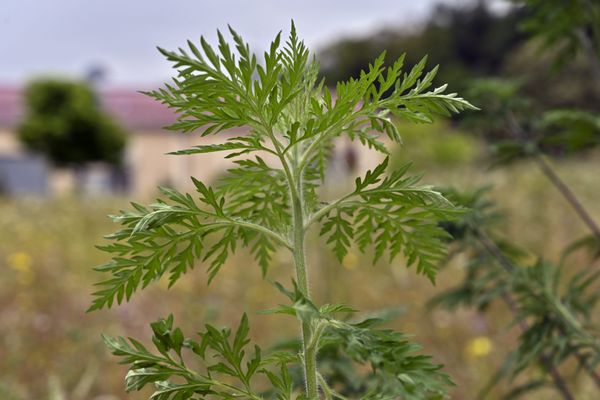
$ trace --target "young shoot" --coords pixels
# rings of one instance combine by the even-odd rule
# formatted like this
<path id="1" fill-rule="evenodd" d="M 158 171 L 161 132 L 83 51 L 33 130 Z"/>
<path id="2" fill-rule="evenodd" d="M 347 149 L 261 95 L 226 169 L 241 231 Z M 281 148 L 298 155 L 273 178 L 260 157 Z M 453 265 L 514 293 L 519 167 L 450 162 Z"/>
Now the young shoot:
<path id="1" fill-rule="evenodd" d="M 198 43 L 188 41 L 187 48 L 174 51 L 159 49 L 178 72 L 172 83 L 148 94 L 176 111 L 179 119 L 168 129 L 197 134 L 199 144 L 174 154 L 189 155 L 220 152 L 236 164 L 214 187 L 192 178 L 197 193 L 183 193 L 171 188 L 160 188 L 163 198 L 147 206 L 133 203 L 133 209 L 112 217 L 121 227 L 101 249 L 111 254 L 113 259 L 95 269 L 106 276 L 100 281 L 90 310 L 96 310 L 129 300 L 136 291 L 164 277 L 173 285 L 198 264 L 207 270 L 209 282 L 216 278 L 225 261 L 240 247 L 247 247 L 266 276 L 275 250 L 284 249 L 294 263 L 293 286 L 275 285 L 290 301 L 269 312 L 295 316 L 302 332 L 300 352 L 265 352 L 257 346 L 248 348 L 248 318 L 245 314 L 235 332 L 207 325 L 196 337 L 186 337 L 170 316 L 152 324 L 154 351 L 134 339 L 104 338 L 110 350 L 131 367 L 126 379 L 126 390 L 138 390 L 153 383 L 155 400 L 186 399 L 417 399 L 444 398 L 451 381 L 429 357 L 417 354 L 419 348 L 400 333 L 377 328 L 377 320 L 339 320 L 336 315 L 353 311 L 345 305 L 316 305 L 311 298 L 305 241 L 308 230 L 315 225 L 340 262 L 352 245 L 361 251 L 373 250 L 375 260 L 385 256 L 391 260 L 401 254 L 408 265 L 434 282 L 437 264 L 445 255 L 445 233 L 438 222 L 452 218 L 458 210 L 438 192 L 419 183 L 419 177 L 408 176 L 408 166 L 389 172 L 388 159 L 356 179 L 353 189 L 336 200 L 327 202 L 319 197 L 333 143 L 342 136 L 381 153 L 387 153 L 388 142 L 401 142 L 394 120 L 399 119 L 428 124 L 436 117 L 476 108 L 454 93 L 446 94 L 446 85 L 432 87 L 437 67 L 425 72 L 426 58 L 405 71 L 403 57 L 386 66 L 384 53 L 377 57 L 365 72 L 331 88 L 318 79 L 319 67 L 293 26 L 284 44 L 279 33 L 259 61 L 239 34 L 229 27 L 232 43 L 219 31 L 216 48 L 201 37 Z M 323 346 L 335 346 L 355 363 L 368 366 L 359 394 L 339 393 L 319 371 L 318 355 Z M 220 144 L 201 144 L 203 136 L 216 135 L 236 126 L 248 129 L 242 137 L 224 137 Z M 198 357 L 202 369 L 194 372 L 183 362 L 186 357 Z M 304 381 L 293 379 L 293 368 L 302 368 Z"/>

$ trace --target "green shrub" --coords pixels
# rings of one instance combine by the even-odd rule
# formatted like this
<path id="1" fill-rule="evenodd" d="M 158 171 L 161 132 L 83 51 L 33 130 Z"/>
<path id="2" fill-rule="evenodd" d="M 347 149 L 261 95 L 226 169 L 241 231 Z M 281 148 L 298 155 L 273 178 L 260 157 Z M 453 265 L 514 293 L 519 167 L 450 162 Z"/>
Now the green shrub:
<path id="1" fill-rule="evenodd" d="M 31 82 L 26 89 L 26 102 L 27 110 L 24 120 L 18 129 L 21 140 L 27 148 L 45 155 L 57 165 L 72 164 L 81 164 L 91 161 L 103 161 L 115 164 L 120 163 L 126 140 L 123 130 L 107 115 L 102 110 L 92 90 L 85 83 L 56 79 L 42 79 Z"/>

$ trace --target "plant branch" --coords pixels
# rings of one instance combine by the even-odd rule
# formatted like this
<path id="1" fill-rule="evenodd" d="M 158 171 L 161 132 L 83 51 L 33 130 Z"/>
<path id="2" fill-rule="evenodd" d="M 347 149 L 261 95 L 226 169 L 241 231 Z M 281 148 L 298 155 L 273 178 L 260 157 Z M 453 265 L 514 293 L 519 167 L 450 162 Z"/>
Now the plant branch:
<path id="1" fill-rule="evenodd" d="M 318 380 L 327 400 L 335 398 L 342 400 L 349 400 L 349 399 L 341 394 L 330 388 L 323 376 L 319 373 L 318 374 Z"/>
<path id="2" fill-rule="evenodd" d="M 583 29 L 576 29 L 575 33 L 578 38 L 581 45 L 589 61 L 595 78 L 597 82 L 600 82 L 600 61 L 599 56 L 597 52 L 594 48 L 593 41 Z"/>
<path id="3" fill-rule="evenodd" d="M 299 160 L 298 167 L 298 171 L 302 172 L 310 160 L 310 156 L 315 149 L 328 137 L 332 136 L 333 133 L 339 131 L 341 132 L 352 120 L 360 120 L 360 118 L 364 116 L 363 109 L 361 112 L 357 112 L 350 117 L 352 118 L 344 118 L 328 128 L 317 136 L 315 140 L 313 140 L 302 154 Z"/>
<path id="4" fill-rule="evenodd" d="M 318 220 L 329 212 L 337 207 L 343 202 L 347 200 L 356 195 L 356 192 L 352 192 L 332 202 L 321 208 L 308 217 L 307 221 L 305 225 L 305 230 L 313 223 Z"/>
<path id="5" fill-rule="evenodd" d="M 303 197 L 303 186 L 302 173 L 297 160 L 294 160 L 295 173 L 297 177 L 295 184 L 298 186 L 293 186 L 294 180 L 289 181 L 291 196 L 291 202 L 293 217 L 293 255 L 297 281 L 300 291 L 310 302 L 309 284 L 307 268 L 305 256 L 305 223 Z M 307 400 L 314 400 L 318 399 L 318 385 L 316 359 L 317 349 L 310 347 L 314 333 L 311 321 L 303 321 L 301 325 L 303 350 L 304 372 Z"/>
<path id="6" fill-rule="evenodd" d="M 203 225 L 203 227 L 210 226 L 210 227 L 227 226 L 238 226 L 250 229 L 260 233 L 263 233 L 272 238 L 289 249 L 293 251 L 293 246 L 289 241 L 279 234 L 273 231 L 268 228 L 261 225 L 246 221 L 238 219 L 228 218 L 230 219 L 218 220 L 209 224 Z"/>
<path id="7" fill-rule="evenodd" d="M 543 353 L 540 357 L 541 364 L 547 368 L 550 375 L 553 381 L 555 386 L 565 400 L 575 400 L 575 398 L 567 386 L 563 378 L 548 356 Z"/>
<path id="8" fill-rule="evenodd" d="M 593 233 L 597 237 L 600 239 L 600 227 L 596 223 L 588 212 L 568 186 L 554 171 L 544 159 L 543 155 L 537 150 L 532 153 L 534 160 L 542 172 L 559 191 L 568 202 L 582 220 Z M 527 132 L 521 127 L 513 113 L 509 111 L 507 115 L 509 130 L 521 141 L 525 140 L 527 136 Z"/>
<path id="9" fill-rule="evenodd" d="M 166 355 L 165 360 L 174 368 L 182 372 L 183 374 L 194 377 L 194 378 L 205 382 L 210 384 L 210 385 L 222 388 L 222 389 L 230 391 L 234 396 L 246 396 L 253 400 L 264 400 L 260 397 L 255 395 L 249 391 L 241 389 L 237 387 L 211 378 L 206 376 L 203 376 L 192 370 L 188 368 L 183 364 L 178 363 L 174 360 L 168 355 Z"/>
<path id="10" fill-rule="evenodd" d="M 544 174 L 559 191 L 575 211 L 580 218 L 599 240 L 600 238 L 600 228 L 578 199 L 562 179 L 559 177 L 545 160 L 542 154 L 536 153 L 534 156 L 534 160 Z"/>
<path id="11" fill-rule="evenodd" d="M 283 148 L 281 143 L 277 139 L 273 130 L 272 126 L 266 122 L 261 113 L 260 117 L 261 125 L 264 131 L 270 139 L 272 143 L 275 150 L 276 154 L 279 159 L 285 174 L 292 197 L 293 198 L 298 196 L 297 190 L 296 183 L 295 179 L 287 160 L 285 157 Z"/>
<path id="12" fill-rule="evenodd" d="M 319 322 L 313 331 L 313 335 L 311 339 L 311 341 L 308 345 L 307 348 L 311 349 L 318 350 L 318 348 L 319 342 L 324 331 L 328 324 L 327 321 L 319 321 Z"/>
<path id="13" fill-rule="evenodd" d="M 328 137 L 329 133 L 333 129 L 327 129 L 319 135 L 316 139 L 312 141 L 303 153 L 298 163 L 298 172 L 302 172 L 310 160 L 310 156 L 314 149 L 318 147 L 325 138 Z"/>
<path id="14" fill-rule="evenodd" d="M 425 188 L 386 188 L 382 189 L 376 188 L 362 191 L 354 191 L 345 195 L 338 199 L 324 206 L 308 217 L 305 227 L 306 229 L 313 223 L 318 220 L 332 210 L 340 206 L 348 200 L 355 196 L 360 196 L 370 194 L 389 193 L 393 194 L 406 193 L 420 193 L 432 195 L 440 195 L 433 190 Z M 349 204 L 358 204 L 355 202 L 349 202 Z M 364 206 L 370 206 L 366 202 Z"/>
<path id="15" fill-rule="evenodd" d="M 495 258 L 498 263 L 507 273 L 511 274 L 515 268 L 511 261 L 506 257 L 494 242 L 487 234 L 477 227 L 471 226 L 472 229 L 478 241 L 487 252 Z M 566 386 L 564 380 L 548 358 L 547 356 L 543 355 L 540 358 L 540 362 L 547 367 L 550 374 L 557 388 L 561 393 L 565 399 L 574 399 Z M 600 378 L 592 368 L 586 362 L 584 356 L 577 352 L 574 353 L 579 363 L 588 373 L 594 381 L 596 385 L 600 388 Z M 508 293 L 503 293 L 502 297 L 511 312 L 516 316 L 519 312 L 518 307 L 512 298 Z M 519 326 L 522 332 L 527 331 L 530 327 L 526 320 L 519 320 Z M 564 322 L 564 315 L 561 315 L 561 318 Z M 578 320 L 577 325 L 579 326 Z"/>

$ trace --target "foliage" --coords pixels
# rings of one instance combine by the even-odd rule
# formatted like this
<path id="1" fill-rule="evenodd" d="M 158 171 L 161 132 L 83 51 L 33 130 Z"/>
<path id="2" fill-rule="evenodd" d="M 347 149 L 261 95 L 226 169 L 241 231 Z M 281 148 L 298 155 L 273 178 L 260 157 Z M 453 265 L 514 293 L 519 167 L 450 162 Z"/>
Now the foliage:
<path id="1" fill-rule="evenodd" d="M 80 164 L 91 161 L 103 161 L 116 164 L 121 163 L 121 156 L 125 143 L 125 134 L 115 122 L 99 108 L 98 102 L 92 90 L 84 83 L 53 79 L 40 79 L 30 83 L 26 90 L 27 113 L 19 129 L 20 138 L 27 148 L 43 154 L 56 164 Z"/>
<path id="2" fill-rule="evenodd" d="M 598 330 L 591 319 L 600 297 L 598 289 L 600 273 L 594 265 L 597 256 L 593 253 L 588 265 L 584 269 L 573 265 L 568 257 L 574 250 L 590 242 L 578 240 L 568 247 L 560 263 L 554 263 L 540 258 L 532 263 L 526 253 L 511 242 L 491 236 L 494 226 L 501 218 L 491 201 L 485 198 L 486 190 L 481 189 L 470 193 L 461 193 L 450 189 L 445 195 L 458 204 L 468 206 L 470 211 L 455 221 L 445 225 L 455 238 L 458 248 L 453 254 L 458 257 L 462 254 L 467 254 L 466 272 L 461 283 L 432 299 L 429 305 L 454 309 L 463 306 L 472 306 L 486 312 L 492 302 L 504 302 L 514 314 L 513 324 L 521 329 L 519 347 L 508 355 L 504 366 L 492 379 L 483 391 L 482 396 L 503 378 L 513 379 L 527 369 L 535 370 L 541 366 L 548 371 L 568 363 L 569 358 L 578 360 L 582 371 L 593 372 L 600 363 L 600 343 L 596 335 Z M 547 375 L 544 379 L 532 378 L 512 393 L 513 398 L 552 383 Z M 592 244 L 598 239 L 592 238 Z"/>
<path id="3" fill-rule="evenodd" d="M 403 56 L 386 68 L 383 53 L 358 77 L 336 84 L 335 94 L 317 80 L 318 65 L 311 57 L 292 24 L 290 35 L 283 46 L 278 34 L 260 64 L 243 39 L 230 27 L 234 49 L 219 31 L 216 51 L 201 37 L 199 46 L 188 41 L 188 49 L 175 52 L 159 49 L 179 72 L 171 84 L 147 94 L 175 109 L 180 117 L 169 129 L 186 132 L 201 129 L 201 136 L 213 135 L 233 127 L 248 127 L 248 134 L 214 145 L 199 145 L 176 153 L 187 155 L 222 151 L 236 164 L 213 189 L 193 178 L 197 193 L 192 195 L 163 187 L 164 198 L 146 207 L 133 202 L 133 209 L 113 217 L 123 228 L 108 237 L 110 243 L 99 248 L 113 255 L 112 260 L 96 269 L 109 276 L 100 282 L 90 311 L 127 301 L 140 286 L 145 287 L 168 273 L 170 286 L 174 284 L 200 260 L 208 262 L 209 283 L 239 246 L 250 249 L 266 275 L 273 251 L 290 250 L 296 273 L 293 291 L 275 285 L 293 302 L 271 312 L 296 315 L 301 325 L 303 342 L 300 355 L 275 353 L 264 358 L 258 347 L 251 356 L 244 348 L 249 327 L 244 316 L 232 343 L 229 331 L 207 326 L 199 343 L 187 338 L 172 325 L 172 317 L 154 324 L 154 343 L 161 356 L 152 354 L 136 340 L 106 339 L 111 350 L 130 366 L 127 389 L 137 390 L 149 383 L 157 384 L 153 398 L 164 400 L 208 396 L 223 398 L 262 398 L 251 386 L 252 376 L 264 374 L 272 387 L 268 398 L 289 399 L 343 398 L 327 385 L 327 378 L 317 373 L 317 351 L 327 341 L 341 348 L 356 362 L 371 365 L 375 380 L 359 398 L 390 399 L 400 396 L 409 399 L 442 398 L 450 381 L 428 357 L 411 354 L 419 349 L 401 334 L 386 330 L 374 330 L 368 322 L 354 324 L 332 318 L 334 313 L 351 311 L 345 306 L 315 306 L 309 296 L 304 238 L 311 225 L 321 224 L 320 231 L 341 261 L 353 241 L 362 252 L 373 246 L 375 260 L 387 252 L 392 259 L 401 252 L 417 271 L 434 281 L 437 262 L 445 256 L 445 233 L 437 222 L 453 218 L 458 210 L 437 191 L 418 184 L 419 178 L 407 176 L 408 166 L 386 174 L 388 159 L 355 181 L 355 189 L 335 201 L 322 201 L 318 190 L 326 172 L 324 165 L 334 139 L 344 135 L 382 153 L 388 153 L 378 134 L 398 143 L 401 139 L 391 116 L 418 123 L 431 123 L 436 116 L 475 108 L 454 93 L 446 94 L 446 85 L 431 88 L 438 67 L 425 73 L 425 59 L 403 73 Z M 189 372 L 180 351 L 185 347 L 207 362 L 205 374 Z M 299 361 L 305 375 L 305 394 L 291 386 L 287 364 Z M 222 360 L 215 364 L 207 360 L 208 349 L 217 353 Z M 266 155 L 278 163 L 268 162 Z"/>
<path id="4" fill-rule="evenodd" d="M 371 59 L 382 49 L 387 49 L 392 56 L 396 57 L 405 52 L 414 55 L 425 51 L 433 63 L 445 65 L 440 77 L 441 81 L 451 81 L 460 88 L 465 88 L 472 77 L 477 77 L 500 74 L 509 54 L 523 43 L 524 34 L 514 28 L 523 20 L 524 14 L 521 10 L 513 9 L 504 14 L 493 11 L 486 1 L 470 1 L 455 5 L 438 4 L 421 28 L 415 29 L 392 25 L 388 28 L 374 34 L 360 38 L 344 38 L 328 46 L 321 51 L 324 67 L 323 75 L 332 80 L 345 79 L 356 74 L 368 65 Z M 411 65 L 417 63 L 418 59 L 410 58 L 406 61 Z"/>
<path id="5" fill-rule="evenodd" d="M 513 323 L 520 331 L 518 347 L 507 357 L 504 365 L 481 392 L 480 397 L 486 396 L 493 386 L 505 378 L 511 381 L 525 370 L 544 369 L 541 376 L 526 379 L 524 383 L 513 387 L 506 398 L 515 398 L 547 386 L 553 386 L 564 400 L 575 399 L 565 375 L 566 370 L 571 375 L 573 361 L 578 366 L 573 375 L 584 371 L 596 386 L 600 388 L 600 377 L 596 372 L 600 357 L 600 343 L 594 313 L 600 293 L 598 289 L 597 249 L 600 242 L 600 229 L 589 212 L 547 161 L 547 156 L 555 157 L 590 151 L 600 142 L 598 115 L 591 108 L 574 103 L 567 108 L 553 109 L 524 94 L 527 79 L 516 80 L 493 78 L 473 82 L 471 96 L 479 100 L 486 112 L 465 121 L 470 127 L 493 141 L 492 153 L 494 166 L 504 166 L 519 160 L 530 159 L 566 200 L 591 233 L 567 245 L 560 260 L 553 260 L 546 254 L 529 254 L 518 247 L 518 238 L 510 240 L 499 239 L 491 224 L 490 201 L 484 199 L 482 191 L 464 195 L 455 191 L 446 195 L 456 202 L 480 210 L 469 212 L 461 222 L 444 224 L 454 234 L 458 248 L 454 254 L 467 254 L 466 272 L 462 283 L 433 299 L 432 304 L 449 308 L 468 304 L 486 312 L 491 304 L 499 300 L 505 304 L 513 315 Z M 547 2 L 525 0 L 517 2 L 533 12 L 525 22 L 525 29 L 546 41 L 545 52 L 558 56 L 558 65 L 568 72 L 576 52 L 583 49 L 591 70 L 600 79 L 598 51 L 592 47 L 597 45 L 598 8 L 587 1 Z M 584 266 L 578 266 L 570 255 L 584 246 L 593 249 Z M 594 90 L 595 78 L 586 76 L 585 82 Z"/>
<path id="6" fill-rule="evenodd" d="M 522 53 L 526 53 L 525 62 L 512 62 L 520 75 L 507 74 L 503 77 L 481 79 L 472 82 L 470 96 L 480 102 L 487 112 L 467 119 L 468 125 L 494 142 L 499 141 L 496 147 L 501 162 L 543 153 L 556 154 L 572 153 L 589 149 L 597 144 L 600 133 L 597 122 L 597 98 L 600 87 L 600 9 L 596 3 L 585 0 L 575 0 L 555 3 L 535 0 L 513 0 L 526 14 L 521 24 L 522 29 L 544 45 L 526 46 Z M 557 67 L 552 76 L 539 80 L 544 74 L 540 69 L 547 69 L 547 65 L 553 61 Z M 514 58 L 523 58 L 516 54 Z"/>
<path id="7" fill-rule="evenodd" d="M 523 29 L 531 35 L 540 37 L 543 41 L 545 49 L 561 47 L 557 60 L 558 64 L 563 66 L 571 61 L 580 50 L 591 52 L 596 57 L 600 57 L 600 5 L 593 1 L 587 0 L 571 0 L 562 2 L 552 3 L 541 0 L 512 0 L 518 5 L 525 7 L 530 13 L 523 24 Z"/>
<path id="8" fill-rule="evenodd" d="M 291 380 L 287 370 L 287 363 L 298 362 L 298 357 L 292 354 L 274 354 L 267 358 L 263 358 L 259 346 L 254 346 L 252 357 L 247 349 L 249 328 L 247 316 L 244 314 L 234 335 L 230 329 L 218 329 L 210 325 L 206 325 L 206 331 L 198 333 L 199 341 L 184 337 L 181 329 L 173 326 L 173 315 L 150 324 L 154 333 L 152 341 L 159 354 L 152 353 L 142 344 L 134 339 L 104 337 L 106 344 L 114 355 L 122 358 L 122 364 L 133 364 L 126 378 L 126 391 L 137 391 L 149 384 L 155 384 L 155 391 L 150 398 L 160 400 L 202 398 L 209 395 L 214 398 L 231 399 L 236 398 L 261 399 L 261 393 L 255 391 L 252 384 L 258 375 L 264 375 L 273 385 L 275 398 L 280 399 L 289 398 L 293 389 Z M 204 361 L 205 373 L 197 373 L 187 368 L 182 354 L 187 351 Z M 235 384 L 227 382 L 232 378 L 236 380 Z M 182 383 L 175 383 L 179 378 Z"/>
<path id="9" fill-rule="evenodd" d="M 392 155 L 390 160 L 391 168 L 401 165 L 409 160 L 417 170 L 428 170 L 432 168 L 438 168 L 448 169 L 472 165 L 477 162 L 481 151 L 481 142 L 469 132 L 457 129 L 445 120 L 431 124 L 413 125 L 406 123 L 398 123 L 398 130 L 402 133 L 403 145 L 392 150 Z"/>
<path id="10" fill-rule="evenodd" d="M 331 80 L 345 79 L 358 73 L 383 49 L 387 49 L 390 55 L 396 57 L 405 52 L 412 54 L 427 53 L 431 62 L 445 66 L 438 79 L 443 82 L 451 81 L 464 94 L 474 79 L 493 77 L 518 81 L 522 87 L 521 93 L 532 99 L 540 109 L 574 107 L 596 113 L 600 111 L 600 63 L 596 60 L 600 52 L 600 12 L 596 1 L 584 0 L 549 1 L 539 0 L 512 0 L 502 11 L 496 8 L 496 2 L 488 0 L 472 0 L 453 4 L 438 5 L 422 25 L 416 28 L 412 25 L 392 24 L 380 31 L 361 37 L 343 38 L 325 47 L 320 53 L 324 66 L 323 75 Z M 419 59 L 407 58 L 407 65 L 415 65 Z M 482 103 L 478 102 L 482 109 L 486 109 Z"/>
<path id="11" fill-rule="evenodd" d="M 523 94 L 521 82 L 510 80 L 492 78 L 474 81 L 469 94 L 484 105 L 484 111 L 480 117 L 470 117 L 465 123 L 470 129 L 488 137 L 493 144 L 492 150 L 499 164 L 540 154 L 558 156 L 572 155 L 591 150 L 600 143 L 600 127 L 598 114 L 574 108 L 541 110 L 536 106 L 535 101 Z"/>
<path id="12" fill-rule="evenodd" d="M 98 272 L 80 266 L 106 262 L 106 254 L 92 247 L 101 235 L 112 231 L 115 226 L 105 215 L 127 207 L 127 198 L 69 198 L 45 200 L 24 199 L 0 201 L 0 263 L 6 272 L 0 280 L 0 317 L 6 324 L 0 337 L 4 362 L 0 363 L 0 397 L 17 400 L 48 398 L 50 380 L 58 389 L 56 398 L 80 400 L 106 396 L 136 400 L 150 397 L 147 390 L 125 394 L 122 386 L 126 368 L 115 364 L 116 359 L 104 347 L 98 333 L 135 337 L 152 350 L 150 322 L 172 313 L 186 336 L 193 336 L 207 324 L 236 329 L 243 311 L 247 311 L 251 327 L 250 334 L 269 355 L 272 344 L 298 333 L 292 317 L 282 320 L 275 316 L 255 316 L 255 312 L 287 301 L 273 295 L 246 251 L 240 249 L 231 257 L 208 288 L 204 287 L 206 276 L 201 265 L 168 290 L 166 279 L 137 294 L 126 307 L 81 315 L 90 300 L 90 287 L 98 278 Z M 451 376 L 457 385 L 449 390 L 451 398 L 472 399 L 502 360 L 513 338 L 504 309 L 497 304 L 490 308 L 484 331 L 473 320 L 473 313 L 462 311 L 456 314 L 441 310 L 425 314 L 420 302 L 454 284 L 461 276 L 462 269 L 440 269 L 435 289 L 424 279 L 403 268 L 403 259 L 398 259 L 389 268 L 384 259 L 377 268 L 369 267 L 370 255 L 362 256 L 352 249 L 341 266 L 337 264 L 322 241 L 315 240 L 318 230 L 309 233 L 307 255 L 311 259 L 312 297 L 319 302 L 344 302 L 363 312 L 351 314 L 349 322 L 381 316 L 377 309 L 402 304 L 402 312 L 378 328 L 392 328 L 412 335 L 409 341 L 423 344 L 422 354 L 434 355 L 434 363 L 444 363 L 443 371 Z M 529 173 L 525 162 L 495 172 L 494 199 L 511 218 L 495 228 L 507 233 L 502 237 L 518 236 L 521 243 L 537 252 L 548 251 L 555 255 L 561 242 L 584 234 L 580 225 L 565 222 L 565 214 L 558 212 L 564 204 L 562 198 L 552 195 L 553 188 L 545 184 L 543 176 Z M 318 355 L 320 372 L 334 389 L 350 398 L 364 392 L 361 376 L 367 378 L 370 368 L 344 360 L 345 354 L 330 347 L 322 347 Z M 560 166 L 561 174 L 576 188 L 594 187 L 600 157 L 576 159 Z M 447 184 L 451 179 L 465 185 L 486 178 L 485 168 L 476 164 L 467 166 L 455 177 L 456 170 L 430 166 L 424 179 Z M 285 254 L 275 255 L 268 273 L 270 280 L 289 282 L 290 263 Z M 493 341 L 491 351 L 485 355 L 473 356 L 465 350 L 478 335 Z M 581 398 L 594 398 L 596 388 L 581 376 L 571 384 Z M 597 211 L 593 190 L 581 190 L 582 201 Z M 588 247 L 581 247 L 572 254 L 570 265 L 584 261 Z M 302 369 L 297 364 L 289 369 L 295 383 L 303 385 Z M 546 389 L 529 395 L 532 400 L 543 400 L 553 395 Z M 503 381 L 488 397 L 497 400 L 504 387 Z M 525 369 L 518 380 L 533 374 L 540 375 L 540 370 Z M 340 377 L 353 365 L 356 376 Z M 193 357 L 188 360 L 188 368 L 196 370 Z M 411 153 L 411 141 L 405 141 L 406 152 Z M 298 353 L 300 343 L 289 352 Z M 344 381 L 359 385 L 355 390 Z M 55 373 L 37 374 L 40 369 Z M 463 261 L 459 256 L 453 264 Z M 80 360 L 82 353 L 90 356 Z"/>
<path id="13" fill-rule="evenodd" d="M 445 257 L 445 247 L 442 240 L 446 237 L 445 232 L 438 227 L 437 221 L 452 217 L 452 204 L 430 187 L 416 185 L 420 177 L 404 177 L 410 165 L 405 165 L 384 178 L 382 176 L 388 164 L 388 158 L 372 171 L 368 171 L 364 178 L 356 178 L 355 191 L 316 212 L 316 217 L 326 216 L 330 218 L 323 224 L 320 234 L 328 236 L 327 243 L 331 243 L 338 260 L 342 262 L 353 237 L 360 251 L 364 251 L 368 245 L 375 244 L 374 263 L 388 250 L 390 262 L 402 251 L 407 258 L 407 266 L 416 263 L 417 272 L 425 275 L 433 282 L 435 278 L 437 262 Z M 356 197 L 361 198 L 364 202 L 355 202 Z"/>

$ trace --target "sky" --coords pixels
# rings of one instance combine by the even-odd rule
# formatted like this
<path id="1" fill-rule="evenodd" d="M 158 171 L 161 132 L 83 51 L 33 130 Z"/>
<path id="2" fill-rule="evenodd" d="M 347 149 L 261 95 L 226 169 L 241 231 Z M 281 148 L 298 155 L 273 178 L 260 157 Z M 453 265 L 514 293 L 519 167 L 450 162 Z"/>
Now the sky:
<path id="1" fill-rule="evenodd" d="M 229 23 L 258 51 L 264 50 L 280 29 L 287 33 L 292 17 L 300 35 L 311 49 L 316 50 L 343 36 L 360 36 L 387 26 L 412 26 L 425 19 L 436 3 L 462 4 L 467 0 L 298 0 L 290 1 L 278 0 L 35 0 L 0 0 L 0 85 L 20 85 L 31 77 L 42 74 L 84 76 L 93 66 L 101 66 L 106 72 L 107 85 L 124 86 L 155 85 L 171 76 L 170 65 L 156 52 L 156 46 L 172 49 L 184 45 L 186 39 L 198 40 L 201 34 L 214 41 L 216 29 L 224 29 Z"/>

